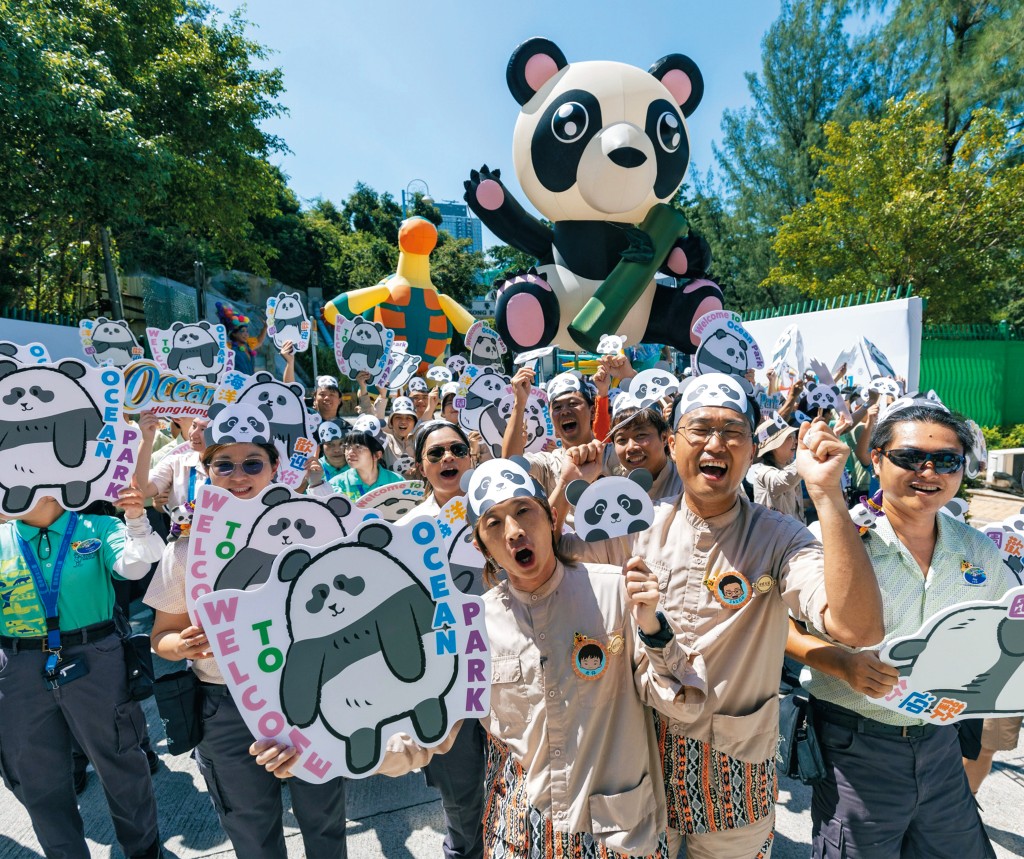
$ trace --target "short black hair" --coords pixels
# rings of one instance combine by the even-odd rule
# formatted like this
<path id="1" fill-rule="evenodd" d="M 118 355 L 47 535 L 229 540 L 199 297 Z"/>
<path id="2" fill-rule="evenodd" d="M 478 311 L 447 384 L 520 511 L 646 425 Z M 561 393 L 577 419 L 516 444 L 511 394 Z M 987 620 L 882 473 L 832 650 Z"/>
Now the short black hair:
<path id="1" fill-rule="evenodd" d="M 955 433 L 965 455 L 974 449 L 974 435 L 966 419 L 960 414 L 948 411 L 942 408 L 922 403 L 915 404 L 889 412 L 875 426 L 870 439 L 870 448 L 886 450 L 892 441 L 897 425 L 904 422 L 931 423 L 949 428 Z"/>
<path id="2" fill-rule="evenodd" d="M 442 419 L 437 419 L 421 423 L 414 432 L 414 461 L 418 464 L 422 462 L 427 438 L 436 431 L 443 429 L 450 429 L 456 432 L 467 446 L 472 448 L 467 435 L 462 427 Z"/>
<path id="3" fill-rule="evenodd" d="M 649 407 L 643 410 L 638 407 L 627 407 L 619 411 L 612 420 L 611 428 L 612 440 L 618 428 L 627 421 L 633 426 L 649 425 L 660 435 L 665 432 L 669 432 L 670 428 L 663 415 L 660 407 Z M 638 414 L 641 410 L 644 414 Z"/>
<path id="4" fill-rule="evenodd" d="M 377 437 L 370 433 L 365 431 L 352 431 L 344 439 L 346 445 L 361 445 L 367 447 L 373 454 L 384 453 L 384 447 Z"/>

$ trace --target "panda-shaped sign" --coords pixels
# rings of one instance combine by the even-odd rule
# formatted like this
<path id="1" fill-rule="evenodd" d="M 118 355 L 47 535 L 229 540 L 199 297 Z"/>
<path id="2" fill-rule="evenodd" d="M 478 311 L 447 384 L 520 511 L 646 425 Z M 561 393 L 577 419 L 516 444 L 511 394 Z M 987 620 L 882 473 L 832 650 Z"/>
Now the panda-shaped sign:
<path id="1" fill-rule="evenodd" d="M 459 424 L 468 431 L 481 432 L 484 424 L 505 425 L 500 413 L 500 404 L 508 392 L 509 379 L 492 368 L 481 368 L 470 367 L 460 382 L 464 387 L 464 394 L 456 399 L 455 405 L 459 410 Z"/>
<path id="2" fill-rule="evenodd" d="M 224 366 L 222 347 L 213 333 L 209 322 L 203 320 L 197 323 L 173 322 L 170 331 L 170 349 L 165 358 L 167 368 L 191 379 L 216 382 Z"/>
<path id="3" fill-rule="evenodd" d="M 367 320 L 360 315 L 351 320 L 339 315 L 335 322 L 335 357 L 340 371 L 350 379 L 355 379 L 360 372 L 367 372 L 371 375 L 370 384 L 376 384 L 382 377 L 386 378 L 390 371 L 392 345 L 394 341 L 394 332 L 380 323 Z"/>
<path id="4" fill-rule="evenodd" d="M 273 436 L 268 418 L 260 409 L 253 405 L 245 403 L 237 403 L 230 405 L 217 402 L 210 406 L 208 414 L 210 421 L 204 433 L 208 445 L 244 442 L 256 444 L 270 444 Z"/>
<path id="5" fill-rule="evenodd" d="M 82 336 L 85 353 L 98 365 L 110 364 L 119 368 L 123 368 L 144 354 L 134 334 L 124 320 L 110 320 L 105 317 L 99 317 L 95 320 L 81 320 L 80 325 L 80 332 Z"/>
<path id="6" fill-rule="evenodd" d="M 821 384 L 810 382 L 805 387 L 805 396 L 808 409 L 812 415 L 822 414 L 830 410 L 840 411 L 841 393 L 838 386 Z"/>
<path id="7" fill-rule="evenodd" d="M 631 471 L 627 476 L 604 477 L 589 484 L 584 480 L 574 480 L 565 489 L 566 498 L 575 508 L 574 526 L 578 536 L 586 542 L 602 541 L 647 530 L 653 524 L 654 512 L 653 504 L 648 494 L 653 482 L 650 472 L 642 468 Z"/>
<path id="8" fill-rule="evenodd" d="M 291 341 L 296 352 L 305 351 L 308 347 L 311 335 L 311 326 L 298 293 L 281 293 L 268 299 L 266 307 L 267 331 L 273 338 L 275 346 L 280 350 L 286 341 Z"/>
<path id="9" fill-rule="evenodd" d="M 675 394 L 678 390 L 678 379 L 670 372 L 657 368 L 651 368 L 636 375 L 629 383 L 628 394 L 637 401 L 639 408 L 647 408 L 659 402 L 662 398 Z"/>
<path id="10" fill-rule="evenodd" d="M 303 402 L 304 388 L 298 383 L 287 384 L 276 380 L 268 372 L 258 372 L 237 397 L 237 403 L 255 406 L 267 419 L 273 437 L 281 440 L 290 455 L 298 438 L 313 438 L 313 423 L 318 423 L 307 411 Z"/>
<path id="11" fill-rule="evenodd" d="M 513 51 L 505 76 L 513 96 L 521 106 L 512 141 L 516 176 L 527 197 L 550 225 L 530 216 L 502 182 L 499 171 L 485 167 L 471 171 L 464 198 L 477 217 L 507 243 L 537 259 L 538 265 L 497 284 L 496 330 L 516 354 L 550 345 L 596 350 L 601 334 L 622 334 L 632 343 L 665 343 L 691 355 L 698 341 L 690 333 L 696 318 L 722 305 L 721 290 L 702 276 L 711 259 L 706 245 L 667 207 L 682 182 L 691 154 L 685 120 L 703 99 L 703 78 L 695 63 L 683 54 L 669 54 L 645 70 L 617 62 L 568 62 L 559 47 L 545 38 L 532 38 Z M 655 272 L 692 279 L 682 288 L 655 285 Z M 640 222 L 647 236 L 641 251 L 629 226 Z"/>

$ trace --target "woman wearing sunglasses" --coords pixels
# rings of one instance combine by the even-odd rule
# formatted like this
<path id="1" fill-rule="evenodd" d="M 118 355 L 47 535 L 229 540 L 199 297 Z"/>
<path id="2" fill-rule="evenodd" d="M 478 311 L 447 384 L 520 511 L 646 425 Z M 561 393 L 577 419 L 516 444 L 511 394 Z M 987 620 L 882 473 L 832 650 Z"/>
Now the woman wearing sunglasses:
<path id="1" fill-rule="evenodd" d="M 466 493 L 477 544 L 486 559 L 493 588 L 484 595 L 486 624 L 491 654 L 491 711 L 482 721 L 489 737 L 483 839 L 488 855 L 520 859 L 536 856 L 593 856 L 608 859 L 667 856 L 666 809 L 655 730 L 647 705 L 678 719 L 693 719 L 703 708 L 707 692 L 700 655 L 679 643 L 664 615 L 656 611 L 659 595 L 657 577 L 636 557 L 620 568 L 577 565 L 562 556 L 555 543 L 555 522 L 542 487 L 515 461 L 495 460 L 473 473 Z M 423 750 L 405 734 L 392 736 L 381 773 L 395 776 L 439 757 L 453 740 L 451 736 L 437 749 Z M 271 741 L 254 742 L 252 752 L 267 769 L 287 775 L 296 750 Z M 508 580 L 497 584 L 492 573 L 504 569 Z M 494 480 L 499 472 L 515 480 Z M 526 488 L 532 495 L 512 495 Z"/>
<path id="2" fill-rule="evenodd" d="M 886 859 L 915 856 L 948 857 L 994 857 L 964 773 L 956 725 L 927 724 L 912 713 L 893 712 L 871 701 L 886 696 L 900 678 L 897 669 L 880 661 L 876 649 L 856 651 L 839 648 L 795 628 L 790 633 L 786 653 L 811 667 L 812 679 L 807 684 L 825 764 L 826 778 L 814 786 L 812 805 L 813 857 L 833 856 L 836 845 L 845 844 L 844 856 Z M 1011 585 L 997 548 L 983 534 L 939 511 L 957 494 L 973 438 L 966 421 L 935 401 L 903 399 L 890 406 L 871 435 L 871 459 L 881 485 L 883 514 L 863 539 L 882 593 L 885 640 L 916 633 L 926 620 L 944 608 L 973 600 L 998 600 Z M 879 778 L 878 761 L 885 761 L 885 778 Z"/>
<path id="3" fill-rule="evenodd" d="M 167 661 L 191 660 L 191 667 L 201 682 L 203 737 L 193 752 L 220 821 L 237 855 L 257 859 L 287 859 L 279 782 L 252 763 L 247 751 L 252 737 L 226 687 L 203 630 L 193 624 L 187 612 L 185 585 L 189 536 L 184 536 L 168 546 L 144 601 L 156 610 L 152 634 L 153 650 Z M 254 442 L 219 443 L 208 428 L 202 462 L 211 483 L 240 499 L 253 500 L 274 481 L 279 461 L 277 449 L 260 437 Z M 346 857 L 344 781 L 340 777 L 319 785 L 292 783 L 292 803 L 308 857 Z"/>

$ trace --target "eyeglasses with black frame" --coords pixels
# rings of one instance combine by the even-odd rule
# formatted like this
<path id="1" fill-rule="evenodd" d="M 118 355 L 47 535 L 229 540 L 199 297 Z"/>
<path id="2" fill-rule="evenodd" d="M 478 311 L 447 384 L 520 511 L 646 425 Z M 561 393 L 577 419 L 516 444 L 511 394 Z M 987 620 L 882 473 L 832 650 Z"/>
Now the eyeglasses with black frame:
<path id="1" fill-rule="evenodd" d="M 446 453 L 450 452 L 454 458 L 460 459 L 469 456 L 470 450 L 469 446 L 461 441 L 450 445 L 444 446 L 440 445 L 432 447 L 424 452 L 425 459 L 431 463 L 437 463 L 441 461 Z"/>
<path id="2" fill-rule="evenodd" d="M 933 451 L 926 451 L 915 448 L 899 448 L 887 450 L 876 448 L 878 452 L 899 468 L 917 473 L 923 471 L 926 464 L 931 462 L 936 473 L 945 475 L 955 473 L 963 469 L 967 458 L 962 454 L 947 450 Z"/>
<path id="3" fill-rule="evenodd" d="M 248 475 L 253 476 L 260 474 L 269 463 L 261 459 L 248 459 L 241 463 L 236 463 L 229 460 L 216 460 L 211 464 L 211 468 L 219 477 L 227 477 L 233 475 L 237 469 L 241 468 L 244 473 Z"/>
<path id="4" fill-rule="evenodd" d="M 683 426 L 676 430 L 676 434 L 682 434 L 691 445 L 704 445 L 708 443 L 713 435 L 717 435 L 725 445 L 736 446 L 746 443 L 750 443 L 752 439 L 752 434 L 738 424 L 721 426 L 715 426 L 700 424 Z"/>

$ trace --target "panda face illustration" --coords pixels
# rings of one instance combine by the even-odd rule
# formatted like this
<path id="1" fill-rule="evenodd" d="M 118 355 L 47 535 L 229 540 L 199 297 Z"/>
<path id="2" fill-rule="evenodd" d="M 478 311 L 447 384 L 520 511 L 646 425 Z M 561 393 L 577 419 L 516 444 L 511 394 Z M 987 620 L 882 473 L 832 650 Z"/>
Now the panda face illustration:
<path id="1" fill-rule="evenodd" d="M 537 496 L 538 488 L 530 475 L 528 462 L 523 457 L 513 457 L 509 459 L 496 459 L 490 460 L 464 475 L 462 481 L 467 497 L 467 520 L 473 525 L 492 505 L 520 496 Z"/>
<path id="2" fill-rule="evenodd" d="M 629 386 L 629 394 L 639 402 L 642 407 L 650 406 L 665 397 L 674 394 L 678 389 L 678 381 L 671 373 L 655 368 L 638 373 Z"/>
<path id="3" fill-rule="evenodd" d="M 446 362 L 446 366 L 449 370 L 453 379 L 458 378 L 465 370 L 468 365 L 468 360 L 459 354 L 458 356 L 451 356 Z"/>
<path id="4" fill-rule="evenodd" d="M 109 363 L 123 368 L 136 357 L 132 350 L 139 347 L 134 335 L 124 321 L 111 321 L 99 316 L 92 331 L 91 339 L 95 353 L 94 359 L 99 363 Z"/>
<path id="5" fill-rule="evenodd" d="M 585 541 L 599 541 L 643 531 L 650 527 L 653 521 L 654 509 L 648 491 L 653 483 L 651 473 L 639 467 L 623 477 L 606 477 L 589 484 L 582 480 L 573 481 L 566 489 L 566 497 L 575 507 L 575 526 L 578 536 Z"/>
<path id="6" fill-rule="evenodd" d="M 31 508 L 37 491 L 57 486 L 59 492 L 40 492 L 58 495 L 64 508 L 75 509 L 84 506 L 89 498 L 92 483 L 104 475 L 111 461 L 96 455 L 97 438 L 104 424 L 99 407 L 80 382 L 89 372 L 81 361 L 67 360 L 55 365 L 22 367 L 8 358 L 0 360 L 0 410 L 4 429 L 0 436 L 0 490 L 5 490 L 2 512 L 7 515 L 20 514 Z"/>
<path id="7" fill-rule="evenodd" d="M 171 347 L 167 357 L 168 368 L 190 378 L 214 382 L 224 365 L 220 358 L 220 346 L 211 332 L 210 323 L 205 321 L 193 324 L 174 322 L 171 327 Z"/>
<path id="8" fill-rule="evenodd" d="M 840 389 L 836 386 L 828 386 L 811 382 L 806 385 L 805 392 L 809 408 L 813 411 L 819 409 L 826 410 L 838 408 L 841 397 Z"/>
<path id="9" fill-rule="evenodd" d="M 694 62 L 676 53 L 656 62 L 649 71 L 616 62 L 586 62 L 567 64 L 561 50 L 546 40 L 534 39 L 519 48 L 510 61 L 508 78 L 514 94 L 523 106 L 515 127 L 513 145 L 516 173 L 524 192 L 543 215 L 553 220 L 602 220 L 638 223 L 655 204 L 668 201 L 681 183 L 689 161 L 689 141 L 684 118 L 698 106 L 703 92 L 703 80 Z M 558 71 L 534 92 L 530 86 L 529 63 L 542 57 Z"/>
<path id="10" fill-rule="evenodd" d="M 680 410 L 674 420 L 678 424 L 678 414 L 687 414 L 706 407 L 719 407 L 726 408 L 739 412 L 750 419 L 750 408 L 746 395 L 738 380 L 734 377 L 719 373 L 711 373 L 694 378 L 685 388 L 676 409 Z"/>
<path id="11" fill-rule="evenodd" d="M 526 429 L 526 448 L 545 438 L 547 433 L 547 426 L 543 406 L 536 398 L 530 398 L 527 402 L 524 414 Z M 506 422 L 509 417 L 505 417 Z"/>
<path id="12" fill-rule="evenodd" d="M 452 377 L 451 372 L 447 367 L 433 366 L 426 372 L 426 378 L 439 384 L 443 384 L 451 381 Z"/>
<path id="13" fill-rule="evenodd" d="M 479 366 L 490 366 L 499 363 L 500 359 L 498 344 L 495 337 L 486 334 L 482 334 L 477 337 L 470 354 L 471 362 Z"/>
<path id="14" fill-rule="evenodd" d="M 868 390 L 895 399 L 900 397 L 902 393 L 900 386 L 895 380 L 883 377 L 878 377 L 870 382 L 868 386 Z"/>
<path id="15" fill-rule="evenodd" d="M 401 475 L 407 475 L 412 471 L 415 464 L 412 456 L 404 454 L 395 459 L 392 470 Z"/>
<path id="16" fill-rule="evenodd" d="M 275 308 L 275 319 L 280 322 L 293 324 L 305 320 L 305 314 L 297 294 L 292 294 L 288 295 L 282 294 Z"/>
<path id="17" fill-rule="evenodd" d="M 384 329 L 381 324 L 362 321 L 357 321 L 350 330 L 349 337 L 342 349 L 342 358 L 349 363 L 349 374 L 365 371 L 372 372 L 377 371 L 380 360 L 385 355 Z"/>
<path id="18" fill-rule="evenodd" d="M 368 432 L 375 437 L 379 438 L 382 433 L 382 426 L 380 421 L 374 415 L 360 415 L 355 420 L 353 425 L 356 432 Z"/>
<path id="19" fill-rule="evenodd" d="M 334 420 L 322 421 L 317 431 L 317 436 L 321 444 L 326 444 L 330 442 L 341 440 L 346 433 L 338 422 Z"/>
<path id="20" fill-rule="evenodd" d="M 606 355 L 615 355 L 621 353 L 624 347 L 627 337 L 617 335 L 601 334 L 597 348 L 597 354 Z"/>
<path id="21" fill-rule="evenodd" d="M 386 522 L 395 522 L 412 511 L 422 500 L 422 495 L 418 494 L 408 496 L 398 496 L 394 495 L 381 499 L 374 503 L 365 505 L 365 509 L 373 510 Z M 361 506 L 357 501 L 357 506 Z"/>
<path id="22" fill-rule="evenodd" d="M 252 405 L 244 403 L 237 403 L 227 406 L 221 403 L 214 403 L 209 410 L 210 422 L 206 430 L 208 443 L 219 444 L 241 442 L 268 444 L 272 437 L 270 423 L 262 411 Z"/>
<path id="23" fill-rule="evenodd" d="M 474 378 L 467 390 L 465 410 L 470 411 L 491 406 L 498 406 L 506 393 L 505 389 L 507 384 L 505 377 L 489 369 L 485 369 Z"/>
<path id="24" fill-rule="evenodd" d="M 743 375 L 750 366 L 748 358 L 748 345 L 745 340 L 722 328 L 717 328 L 705 337 L 693 358 L 694 369 L 697 375 L 709 372 L 719 372 L 739 376 Z"/>

